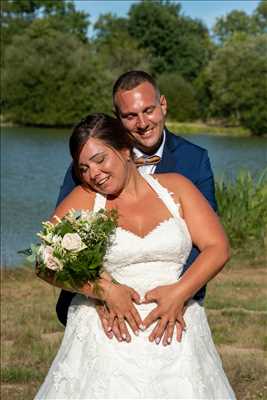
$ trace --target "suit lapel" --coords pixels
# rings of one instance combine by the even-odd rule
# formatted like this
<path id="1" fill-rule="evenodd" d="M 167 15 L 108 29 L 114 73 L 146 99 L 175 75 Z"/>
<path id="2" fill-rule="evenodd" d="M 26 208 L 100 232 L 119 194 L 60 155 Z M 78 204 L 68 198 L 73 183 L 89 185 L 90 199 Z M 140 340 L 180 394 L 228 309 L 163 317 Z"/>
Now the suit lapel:
<path id="1" fill-rule="evenodd" d="M 179 143 L 177 141 L 177 137 L 176 137 L 172 134 L 165 128 L 166 134 L 166 139 L 163 151 L 162 158 L 160 162 L 157 166 L 155 170 L 156 173 L 161 173 L 172 172 L 177 171 L 177 156 L 175 152 L 176 149 Z M 175 140 L 172 139 L 174 138 Z"/>

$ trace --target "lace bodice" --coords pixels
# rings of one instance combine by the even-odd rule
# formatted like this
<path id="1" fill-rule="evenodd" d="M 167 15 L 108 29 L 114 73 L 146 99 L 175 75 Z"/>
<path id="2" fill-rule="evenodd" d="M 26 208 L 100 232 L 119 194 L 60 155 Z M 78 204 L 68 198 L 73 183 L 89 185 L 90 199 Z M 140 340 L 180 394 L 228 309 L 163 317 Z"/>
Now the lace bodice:
<path id="1" fill-rule="evenodd" d="M 106 256 L 104 262 L 105 269 L 116 279 L 134 288 L 142 295 L 148 290 L 160 284 L 166 284 L 176 282 L 182 270 L 184 264 L 191 250 L 192 242 L 185 221 L 180 215 L 179 210 L 180 205 L 175 203 L 170 193 L 154 178 L 151 175 L 141 174 L 163 202 L 170 212 L 170 217 L 159 224 L 145 236 L 141 237 L 121 227 L 117 228 L 113 239 L 113 243 Z M 106 199 L 103 195 L 97 194 L 94 207 L 94 211 L 105 207 Z"/>

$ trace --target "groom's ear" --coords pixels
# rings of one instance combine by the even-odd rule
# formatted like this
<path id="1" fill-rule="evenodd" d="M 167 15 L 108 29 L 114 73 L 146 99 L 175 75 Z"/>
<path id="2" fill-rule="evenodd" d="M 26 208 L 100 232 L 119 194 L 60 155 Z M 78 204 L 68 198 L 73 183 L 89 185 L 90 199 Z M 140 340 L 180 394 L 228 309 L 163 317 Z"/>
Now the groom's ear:
<path id="1" fill-rule="evenodd" d="M 165 96 L 163 95 L 161 95 L 160 98 L 160 105 L 164 116 L 168 115 L 167 114 L 167 101 Z"/>

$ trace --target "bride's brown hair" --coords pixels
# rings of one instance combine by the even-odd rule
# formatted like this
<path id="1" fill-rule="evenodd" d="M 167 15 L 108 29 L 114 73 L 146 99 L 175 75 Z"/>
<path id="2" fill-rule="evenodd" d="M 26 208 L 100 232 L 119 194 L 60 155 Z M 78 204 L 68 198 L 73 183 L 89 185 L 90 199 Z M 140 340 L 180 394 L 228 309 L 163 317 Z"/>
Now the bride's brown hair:
<path id="1" fill-rule="evenodd" d="M 91 114 L 82 119 L 74 128 L 69 140 L 69 147 L 73 162 L 74 170 L 77 177 L 81 182 L 81 178 L 78 163 L 79 165 L 79 157 L 83 147 L 89 138 L 96 138 L 103 141 L 104 143 L 117 150 L 129 149 L 132 156 L 133 152 L 133 144 L 131 139 L 126 130 L 123 126 L 119 119 L 115 118 L 103 113 L 94 113 L 96 114 Z"/>

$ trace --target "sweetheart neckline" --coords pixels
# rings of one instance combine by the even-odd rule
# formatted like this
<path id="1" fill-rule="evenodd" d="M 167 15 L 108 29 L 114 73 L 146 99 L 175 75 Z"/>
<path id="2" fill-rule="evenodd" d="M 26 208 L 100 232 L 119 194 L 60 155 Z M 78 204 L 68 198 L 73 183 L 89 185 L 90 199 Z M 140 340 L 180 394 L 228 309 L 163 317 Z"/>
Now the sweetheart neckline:
<path id="1" fill-rule="evenodd" d="M 127 229 L 120 226 L 117 227 L 117 231 L 118 229 L 136 237 L 141 240 L 145 239 L 149 236 L 160 227 L 166 223 L 172 220 L 176 221 L 175 220 L 175 218 L 171 216 L 171 217 L 168 218 L 160 222 L 152 229 L 149 232 L 143 236 L 141 236 L 135 233 L 130 230 Z"/>

